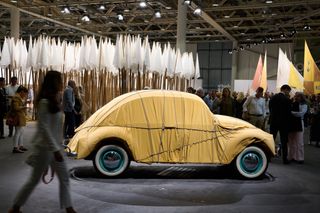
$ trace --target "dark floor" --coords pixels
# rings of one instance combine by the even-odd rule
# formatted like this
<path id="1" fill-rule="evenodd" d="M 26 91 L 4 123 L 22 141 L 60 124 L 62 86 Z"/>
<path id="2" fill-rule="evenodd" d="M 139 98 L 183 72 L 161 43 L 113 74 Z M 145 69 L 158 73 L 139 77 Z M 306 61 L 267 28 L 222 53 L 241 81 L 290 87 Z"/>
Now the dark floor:
<path id="1" fill-rule="evenodd" d="M 284 213 L 289 212 L 320 213 L 320 149 L 313 144 L 309 145 L 305 144 L 305 164 L 301 165 L 293 163 L 284 166 L 279 158 L 274 158 L 270 164 L 267 173 L 262 180 L 245 180 L 237 178 L 227 170 L 217 167 L 188 165 L 184 166 L 156 165 L 141 165 L 133 163 L 125 176 L 121 178 L 107 178 L 99 176 L 94 170 L 90 161 L 68 159 L 68 163 L 70 168 L 72 196 L 75 207 L 79 213 L 128 212 L 167 212 L 184 213 L 189 212 L 213 212 L 234 213 L 239 212 L 258 213 Z M 28 153 L 18 154 L 12 154 L 12 138 L 0 139 L 0 213 L 5 213 L 10 206 L 14 196 L 29 175 L 30 169 L 24 162 Z M 38 185 L 22 210 L 26 213 L 49 213 L 64 212 L 59 207 L 57 178 L 47 185 L 42 183 Z M 34 123 L 28 123 L 25 132 L 26 147 L 34 134 Z M 306 135 L 306 144 L 308 139 L 308 129 Z"/>

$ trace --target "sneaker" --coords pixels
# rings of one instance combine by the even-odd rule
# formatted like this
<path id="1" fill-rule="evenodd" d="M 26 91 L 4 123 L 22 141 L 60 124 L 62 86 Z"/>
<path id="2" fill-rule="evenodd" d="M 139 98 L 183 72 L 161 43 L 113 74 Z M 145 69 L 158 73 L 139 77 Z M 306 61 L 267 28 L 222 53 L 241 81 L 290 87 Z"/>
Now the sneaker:
<path id="1" fill-rule="evenodd" d="M 19 150 L 24 151 L 28 151 L 28 149 L 22 146 L 21 147 L 20 145 Z"/>
<path id="2" fill-rule="evenodd" d="M 25 153 L 23 151 L 17 148 L 13 148 L 12 153 Z"/>
<path id="3" fill-rule="evenodd" d="M 5 137 L 4 136 L 0 136 L 0 139 L 5 139 Z"/>

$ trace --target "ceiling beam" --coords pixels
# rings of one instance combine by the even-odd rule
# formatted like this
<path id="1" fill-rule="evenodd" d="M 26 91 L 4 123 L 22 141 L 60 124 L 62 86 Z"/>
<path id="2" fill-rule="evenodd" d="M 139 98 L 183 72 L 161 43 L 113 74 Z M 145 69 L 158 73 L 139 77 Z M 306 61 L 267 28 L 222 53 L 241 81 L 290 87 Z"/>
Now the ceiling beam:
<path id="1" fill-rule="evenodd" d="M 55 20 L 51 18 L 45 17 L 47 16 L 40 15 L 36 13 L 29 11 L 26 10 L 15 6 L 7 3 L 3 2 L 0 1 L 0 5 L 2 5 L 9 8 L 17 8 L 20 12 L 28 14 L 45 20 L 61 25 L 73 29 L 86 33 L 97 36 L 101 36 L 103 35 L 94 32 L 83 29 L 79 27 L 74 26 L 70 24 L 65 23 L 60 21 Z"/>
<path id="2" fill-rule="evenodd" d="M 215 7 L 201 8 L 207 12 L 210 11 L 214 11 L 218 12 L 225 11 L 246 10 L 257 9 L 265 8 L 284 7 L 300 6 L 305 4 L 306 5 L 319 4 L 319 0 L 298 0 L 294 1 L 290 1 L 276 2 L 271 3 L 273 4 L 260 3 L 256 3 L 248 4 L 246 3 L 239 5 L 223 6 Z"/>
<path id="3" fill-rule="evenodd" d="M 230 34 L 219 24 L 206 13 L 207 12 L 202 11 L 200 15 L 204 20 L 225 36 L 232 41 L 238 41 Z M 194 2 L 191 2 L 191 5 L 189 7 L 193 10 L 197 8 L 198 8 L 198 4 L 197 6 Z"/>

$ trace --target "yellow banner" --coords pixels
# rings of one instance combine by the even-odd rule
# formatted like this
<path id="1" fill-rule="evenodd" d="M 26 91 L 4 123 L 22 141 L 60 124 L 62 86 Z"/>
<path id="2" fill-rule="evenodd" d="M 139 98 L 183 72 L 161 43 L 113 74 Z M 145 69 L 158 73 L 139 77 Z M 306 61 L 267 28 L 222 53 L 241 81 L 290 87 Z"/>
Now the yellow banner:
<path id="1" fill-rule="evenodd" d="M 289 80 L 288 84 L 292 87 L 294 88 L 302 91 L 304 88 L 304 81 L 302 76 L 301 75 L 296 69 L 292 63 L 290 65 L 290 71 Z"/>
<path id="2" fill-rule="evenodd" d="M 316 64 L 313 58 L 309 49 L 306 40 L 305 42 L 304 61 L 304 81 L 305 93 L 308 94 L 315 94 L 316 90 L 315 92 L 316 85 L 315 87 L 315 81 L 320 81 L 320 73 L 319 69 Z"/>
<path id="3" fill-rule="evenodd" d="M 314 94 L 319 94 L 320 92 L 320 81 L 315 81 L 313 85 L 314 85 Z"/>

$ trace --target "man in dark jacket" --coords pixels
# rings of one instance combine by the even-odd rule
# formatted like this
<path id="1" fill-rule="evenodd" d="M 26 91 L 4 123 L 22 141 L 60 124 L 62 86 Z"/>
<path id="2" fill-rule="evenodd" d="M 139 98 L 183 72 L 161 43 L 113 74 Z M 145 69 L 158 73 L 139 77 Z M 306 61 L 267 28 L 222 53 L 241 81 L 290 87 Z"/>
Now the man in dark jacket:
<path id="1" fill-rule="evenodd" d="M 7 103 L 6 99 L 7 99 L 6 95 L 5 84 L 5 80 L 2 76 L 0 79 L 0 139 L 4 139 L 4 120 L 5 114 L 7 111 Z"/>
<path id="2" fill-rule="evenodd" d="M 70 138 L 74 135 L 75 123 L 75 108 L 74 110 L 75 102 L 74 89 L 76 86 L 76 85 L 75 81 L 71 80 L 69 80 L 68 83 L 68 85 L 64 91 L 63 96 L 63 108 L 65 115 L 65 119 L 63 128 L 64 130 L 64 137 L 65 139 Z"/>
<path id="3" fill-rule="evenodd" d="M 289 124 L 288 126 L 291 110 L 291 101 L 289 97 L 289 94 L 292 88 L 288 85 L 284 85 L 279 89 L 282 91 L 272 97 L 269 103 L 270 115 L 270 133 L 273 134 L 273 137 L 275 141 L 278 132 L 280 133 L 281 151 L 283 162 L 284 164 L 288 164 L 289 162 L 287 158 L 287 153 L 288 151 L 287 146 L 288 138 Z"/>

